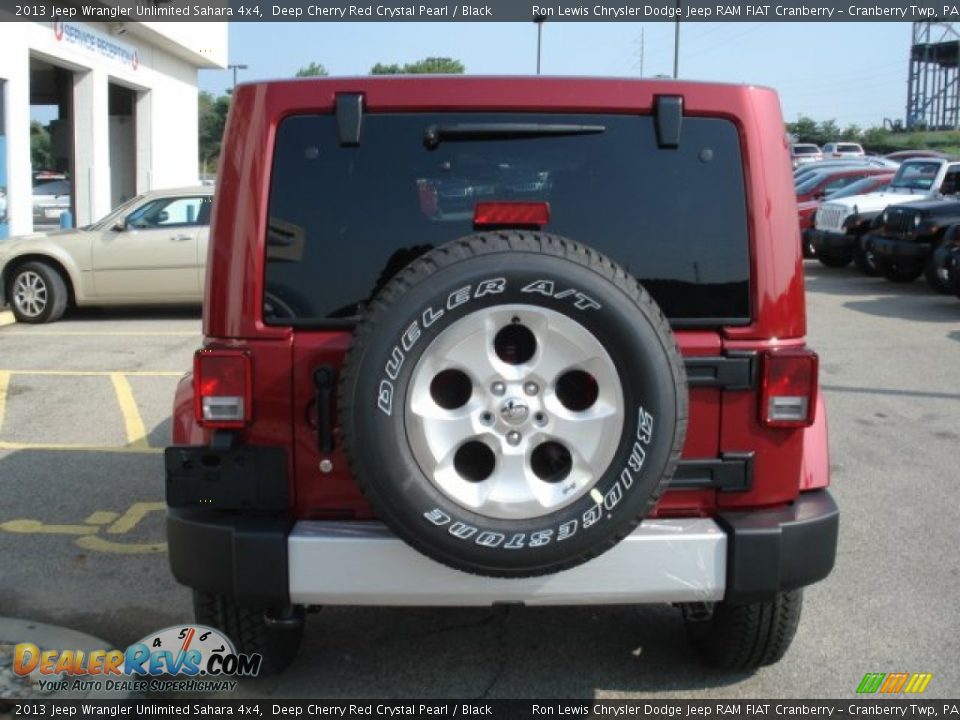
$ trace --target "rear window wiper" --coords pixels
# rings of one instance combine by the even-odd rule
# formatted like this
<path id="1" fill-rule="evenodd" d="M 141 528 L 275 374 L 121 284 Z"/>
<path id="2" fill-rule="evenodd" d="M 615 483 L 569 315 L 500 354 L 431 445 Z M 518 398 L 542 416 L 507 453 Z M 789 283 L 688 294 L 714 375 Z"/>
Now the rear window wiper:
<path id="1" fill-rule="evenodd" d="M 605 132 L 606 126 L 599 125 L 525 123 L 463 123 L 444 125 L 435 124 L 427 127 L 424 133 L 424 144 L 429 149 L 434 149 L 444 140 L 459 141 L 470 140 L 509 139 L 596 134 Z"/>

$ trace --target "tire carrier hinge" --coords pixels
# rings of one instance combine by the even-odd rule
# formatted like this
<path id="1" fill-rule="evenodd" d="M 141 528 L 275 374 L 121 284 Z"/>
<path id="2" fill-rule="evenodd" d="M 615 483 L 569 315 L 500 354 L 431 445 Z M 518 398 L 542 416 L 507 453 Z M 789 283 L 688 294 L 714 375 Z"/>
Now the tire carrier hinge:
<path id="1" fill-rule="evenodd" d="M 313 378 L 316 394 L 317 420 L 316 427 L 318 448 L 321 453 L 331 453 L 334 449 L 333 422 L 333 410 L 332 406 L 333 390 L 336 379 L 336 371 L 330 366 L 324 365 L 314 369 Z"/>

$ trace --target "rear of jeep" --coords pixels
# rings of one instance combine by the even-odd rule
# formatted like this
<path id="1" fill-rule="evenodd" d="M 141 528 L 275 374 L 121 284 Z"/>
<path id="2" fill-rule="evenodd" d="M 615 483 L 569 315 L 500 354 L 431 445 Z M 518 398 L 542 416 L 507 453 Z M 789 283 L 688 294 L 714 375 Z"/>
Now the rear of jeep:
<path id="1" fill-rule="evenodd" d="M 798 627 L 802 588 L 827 576 L 834 562 L 839 514 L 830 494 L 825 411 L 817 391 L 817 357 L 805 344 L 804 289 L 793 193 L 778 101 L 773 91 L 743 86 L 557 78 L 364 78 L 255 84 L 237 88 L 228 122 L 213 214 L 202 347 L 176 393 L 172 445 L 166 452 L 169 554 L 174 576 L 194 591 L 197 621 L 221 628 L 245 651 L 264 653 L 266 670 L 278 671 L 294 659 L 307 609 L 324 605 L 675 604 L 683 611 L 693 644 L 709 663 L 749 669 L 780 660 Z"/>

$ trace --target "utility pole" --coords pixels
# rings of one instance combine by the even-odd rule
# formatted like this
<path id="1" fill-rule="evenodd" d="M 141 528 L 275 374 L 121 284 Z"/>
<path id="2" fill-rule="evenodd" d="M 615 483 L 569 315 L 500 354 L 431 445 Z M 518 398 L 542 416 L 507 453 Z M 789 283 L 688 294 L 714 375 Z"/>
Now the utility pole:
<path id="1" fill-rule="evenodd" d="M 674 80 L 678 78 L 679 48 L 680 24 L 679 20 L 681 8 L 681 0 L 676 0 L 677 16 L 678 19 L 675 22 L 675 34 L 674 55 L 673 76 Z"/>
<path id="2" fill-rule="evenodd" d="M 237 70 L 244 70 L 248 69 L 248 65 L 244 64 L 230 64 L 227 66 L 233 73 L 233 89 L 235 90 L 237 83 Z"/>
<path id="3" fill-rule="evenodd" d="M 542 36 L 542 26 L 546 19 L 544 15 L 540 14 L 535 16 L 533 21 L 537 26 L 537 46 L 536 69 L 536 74 L 541 75 L 541 58 Z"/>
<path id="4" fill-rule="evenodd" d="M 644 28 L 641 28 L 640 49 L 639 66 L 639 76 L 643 78 L 644 55 L 645 43 Z"/>

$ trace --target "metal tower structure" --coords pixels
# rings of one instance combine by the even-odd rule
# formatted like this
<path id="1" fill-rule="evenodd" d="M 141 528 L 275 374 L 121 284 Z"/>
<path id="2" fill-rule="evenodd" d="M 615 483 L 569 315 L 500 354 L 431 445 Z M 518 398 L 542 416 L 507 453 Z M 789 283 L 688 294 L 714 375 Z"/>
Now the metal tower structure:
<path id="1" fill-rule="evenodd" d="M 960 35 L 952 23 L 934 21 L 912 22 L 912 41 L 910 51 L 906 124 L 908 129 L 957 129 L 960 125 Z"/>

